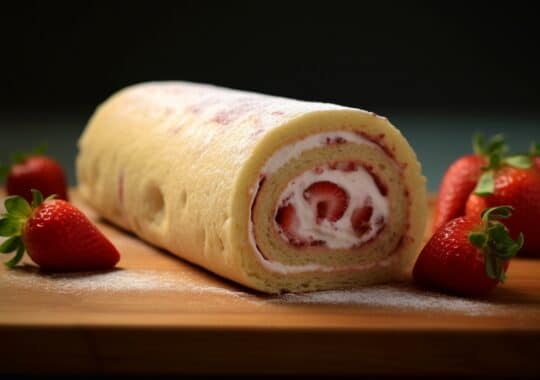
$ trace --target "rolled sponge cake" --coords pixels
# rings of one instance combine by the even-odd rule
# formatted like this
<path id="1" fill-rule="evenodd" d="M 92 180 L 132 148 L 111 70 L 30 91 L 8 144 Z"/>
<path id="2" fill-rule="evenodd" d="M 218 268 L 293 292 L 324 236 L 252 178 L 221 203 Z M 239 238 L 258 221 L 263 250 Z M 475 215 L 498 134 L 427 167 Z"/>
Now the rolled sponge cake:
<path id="1" fill-rule="evenodd" d="M 80 139 L 76 164 L 80 195 L 103 217 L 146 240 L 210 271 L 247 286 L 267 293 L 296 292 L 352 287 L 390 281 L 408 271 L 419 250 L 425 225 L 427 208 L 425 180 L 414 152 L 403 136 L 387 119 L 365 111 L 331 104 L 307 102 L 184 82 L 154 82 L 135 85 L 119 91 L 97 108 Z"/>

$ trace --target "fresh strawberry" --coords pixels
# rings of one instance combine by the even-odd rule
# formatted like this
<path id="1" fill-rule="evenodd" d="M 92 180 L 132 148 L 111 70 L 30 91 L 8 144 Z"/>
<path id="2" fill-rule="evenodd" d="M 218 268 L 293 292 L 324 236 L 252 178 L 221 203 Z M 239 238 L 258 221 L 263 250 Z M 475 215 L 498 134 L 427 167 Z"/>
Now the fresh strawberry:
<path id="1" fill-rule="evenodd" d="M 349 200 L 348 194 L 340 187 L 333 182 L 325 181 L 312 183 L 304 192 L 304 197 L 314 209 L 317 219 L 317 223 L 319 223 L 324 219 L 334 222 L 340 219 L 346 211 Z"/>
<path id="2" fill-rule="evenodd" d="M 487 164 L 491 155 L 496 154 L 502 154 L 506 149 L 506 145 L 501 135 L 494 136 L 487 145 L 481 135 L 475 135 L 473 143 L 475 153 L 463 156 L 452 163 L 444 175 L 439 189 L 439 193 L 435 209 L 435 215 L 433 225 L 433 231 L 437 230 L 448 221 L 460 216 L 463 216 L 465 212 L 465 205 L 468 197 L 474 189 L 482 172 L 482 168 Z"/>
<path id="3" fill-rule="evenodd" d="M 275 219 L 291 242 L 299 243 L 301 239 L 300 238 L 297 233 L 299 222 L 298 218 L 296 214 L 296 208 L 291 204 L 287 204 L 279 209 L 276 215 Z"/>
<path id="4" fill-rule="evenodd" d="M 486 198 L 477 195 L 472 193 L 467 200 L 466 205 L 465 211 L 465 215 L 469 217 L 476 217 L 480 219 L 482 211 L 488 208 Z"/>
<path id="5" fill-rule="evenodd" d="M 540 237 L 537 224 L 540 219 L 540 170 L 529 161 L 527 163 L 527 157 L 522 156 L 521 168 L 505 165 L 495 170 L 489 171 L 482 175 L 482 179 L 474 193 L 469 197 L 466 207 L 466 214 L 472 216 L 478 216 L 483 208 L 506 204 L 511 205 L 514 209 L 513 215 L 504 222 L 515 240 L 521 231 L 525 237 L 525 242 L 522 253 L 528 255 L 540 255 Z M 520 164 L 518 161 L 513 164 Z"/>
<path id="6" fill-rule="evenodd" d="M 82 212 L 68 202 L 50 197 L 44 200 L 40 192 L 33 189 L 33 200 L 31 206 L 24 198 L 17 196 L 7 198 L 5 202 L 6 212 L 0 220 L 0 236 L 8 237 L 0 247 L 0 253 L 16 252 L 15 256 L 5 264 L 9 267 L 14 267 L 21 259 L 26 249 L 33 261 L 45 270 L 54 271 L 79 271 L 111 269 L 120 259 L 119 251 L 112 244 Z"/>
<path id="7" fill-rule="evenodd" d="M 52 158 L 44 155 L 42 150 L 38 150 L 29 155 L 19 154 L 14 157 L 14 164 L 10 167 L 4 166 L 0 168 L 1 172 L 6 179 L 6 189 L 8 195 L 18 195 L 24 197 L 28 202 L 32 202 L 32 196 L 31 189 L 37 189 L 46 197 L 56 194 L 58 198 L 68 200 L 66 180 L 64 172 L 61 166 Z"/>
<path id="8" fill-rule="evenodd" d="M 446 172 L 442 180 L 435 210 L 435 216 L 433 228 L 435 230 L 439 228 L 451 219 L 464 215 L 464 208 L 467 198 L 474 189 L 481 174 L 481 169 L 486 163 L 485 158 L 481 156 L 472 154 L 461 157 L 453 163 L 451 165 Z"/>
<path id="9" fill-rule="evenodd" d="M 372 228 L 370 222 L 373 212 L 373 208 L 372 203 L 370 198 L 368 198 L 362 207 L 355 209 L 352 214 L 351 219 L 351 223 L 354 230 L 357 234 L 361 236 L 367 232 Z"/>
<path id="10" fill-rule="evenodd" d="M 511 206 L 500 206 L 484 210 L 480 218 L 464 216 L 452 220 L 437 230 L 428 242 L 420 254 L 413 270 L 413 278 L 421 285 L 463 295 L 484 295 L 494 288 L 498 283 L 504 281 L 509 259 L 515 255 L 523 245 L 523 234 L 519 235 L 517 241 L 511 239 L 505 226 L 497 220 L 508 218 L 511 214 Z"/>

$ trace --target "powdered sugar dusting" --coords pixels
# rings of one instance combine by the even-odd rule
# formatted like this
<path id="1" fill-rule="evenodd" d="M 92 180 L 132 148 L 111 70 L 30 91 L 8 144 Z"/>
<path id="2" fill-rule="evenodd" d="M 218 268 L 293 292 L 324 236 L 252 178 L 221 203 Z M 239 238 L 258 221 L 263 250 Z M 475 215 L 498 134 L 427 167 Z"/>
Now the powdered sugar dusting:
<path id="1" fill-rule="evenodd" d="M 317 304 L 340 305 L 356 305 L 376 307 L 398 308 L 405 312 L 415 310 L 451 312 L 472 315 L 482 315 L 498 313 L 503 311 L 503 307 L 486 301 L 474 300 L 420 290 L 409 284 L 392 284 L 367 287 L 351 290 L 324 291 L 300 294 L 284 294 L 276 301 L 291 304 Z"/>
<path id="2" fill-rule="evenodd" d="M 241 301 L 253 306 L 274 305 L 282 306 L 304 304 L 346 306 L 358 308 L 386 308 L 405 312 L 410 311 L 443 312 L 473 316 L 501 314 L 519 305 L 498 304 L 487 301 L 464 298 L 426 291 L 405 283 L 371 286 L 356 289 L 323 291 L 299 294 L 289 293 L 278 296 L 257 296 L 252 293 L 220 285 L 207 284 L 198 279 L 175 272 L 129 269 L 117 270 L 106 272 L 43 274 L 34 267 L 26 266 L 16 270 L 2 272 L 2 282 L 9 285 L 11 289 L 23 289 L 62 294 L 87 295 L 91 293 L 150 294 L 157 292 L 168 292 L 190 296 L 206 295 L 219 297 L 224 302 Z"/>
<path id="3" fill-rule="evenodd" d="M 232 291 L 222 287 L 207 285 L 202 285 L 189 278 L 184 278 L 174 273 L 145 270 L 115 270 L 110 272 L 96 273 L 85 273 L 41 274 L 26 271 L 10 271 L 3 274 L 4 280 L 19 288 L 32 289 L 60 293 L 107 292 L 139 292 L 166 291 L 198 294 L 202 293 L 238 297 L 246 294 L 238 291 Z"/>

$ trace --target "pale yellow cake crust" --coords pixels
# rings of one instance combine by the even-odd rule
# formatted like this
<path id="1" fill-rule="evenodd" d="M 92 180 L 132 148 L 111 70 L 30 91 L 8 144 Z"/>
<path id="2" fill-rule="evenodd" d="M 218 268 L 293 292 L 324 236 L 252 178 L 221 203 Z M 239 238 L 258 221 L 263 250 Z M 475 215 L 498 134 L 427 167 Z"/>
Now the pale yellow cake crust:
<path id="1" fill-rule="evenodd" d="M 414 152 L 401 133 L 384 118 L 364 111 L 329 104 L 305 102 L 182 82 L 144 83 L 129 87 L 115 94 L 97 109 L 80 139 L 76 166 L 81 195 L 104 217 L 156 245 L 225 277 L 264 292 L 301 291 L 346 287 L 391 280 L 410 267 L 419 250 L 427 213 L 425 181 Z M 282 146 L 319 131 L 357 131 L 378 141 L 394 159 L 401 171 L 400 179 L 408 201 L 408 227 L 397 251 L 385 265 L 376 265 L 362 271 L 316 272 L 285 274 L 270 271 L 265 267 L 249 242 L 248 227 L 253 189 L 259 181 L 260 170 L 271 155 Z"/>

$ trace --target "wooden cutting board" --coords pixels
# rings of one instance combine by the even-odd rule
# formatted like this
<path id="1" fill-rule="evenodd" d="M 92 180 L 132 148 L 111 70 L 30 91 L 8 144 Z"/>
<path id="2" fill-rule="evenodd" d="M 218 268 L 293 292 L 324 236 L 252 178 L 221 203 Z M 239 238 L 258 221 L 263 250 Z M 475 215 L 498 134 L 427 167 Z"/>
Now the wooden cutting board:
<path id="1" fill-rule="evenodd" d="M 7 373 L 79 372 L 102 373 L 137 373 L 334 374 L 397 375 L 459 374 L 540 375 L 540 260 L 517 259 L 512 262 L 506 283 L 484 299 L 467 299 L 427 292 L 417 288 L 410 281 L 355 290 L 323 292 L 300 295 L 268 296 L 254 292 L 224 280 L 141 241 L 134 236 L 102 221 L 78 200 L 76 193 L 72 192 L 73 201 L 87 212 L 121 251 L 122 259 L 117 270 L 102 273 L 50 274 L 41 273 L 26 258 L 25 265 L 13 270 L 0 269 L 0 371 Z"/>

